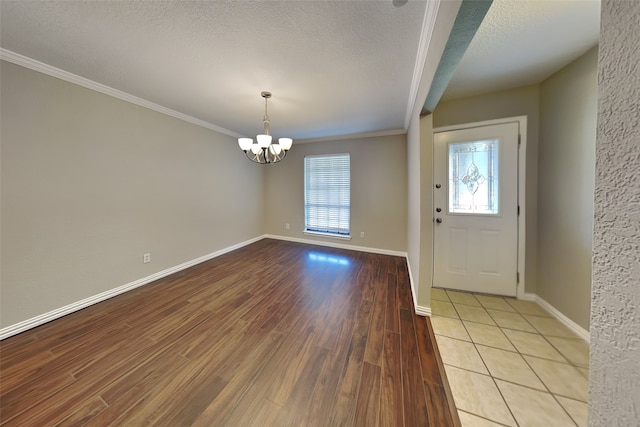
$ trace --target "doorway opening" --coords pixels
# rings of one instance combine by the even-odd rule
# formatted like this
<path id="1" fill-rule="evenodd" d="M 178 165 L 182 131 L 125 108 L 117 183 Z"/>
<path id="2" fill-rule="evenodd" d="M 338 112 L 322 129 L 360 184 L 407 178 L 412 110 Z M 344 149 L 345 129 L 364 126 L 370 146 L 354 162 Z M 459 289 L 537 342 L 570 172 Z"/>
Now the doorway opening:
<path id="1" fill-rule="evenodd" d="M 433 266 L 432 287 L 524 298 L 525 250 L 525 226 L 526 116 L 515 117 L 434 129 L 433 234 Z"/>

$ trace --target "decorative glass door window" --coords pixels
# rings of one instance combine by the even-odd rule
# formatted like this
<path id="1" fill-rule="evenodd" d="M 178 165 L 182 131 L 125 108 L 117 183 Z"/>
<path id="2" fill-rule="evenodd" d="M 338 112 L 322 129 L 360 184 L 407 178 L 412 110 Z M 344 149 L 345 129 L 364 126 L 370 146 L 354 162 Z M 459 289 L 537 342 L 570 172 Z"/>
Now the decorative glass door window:
<path id="1" fill-rule="evenodd" d="M 449 161 L 448 174 L 449 201 L 448 205 L 449 213 L 457 213 L 495 215 L 499 215 L 499 139 L 458 143 L 449 143 L 448 148 Z"/>

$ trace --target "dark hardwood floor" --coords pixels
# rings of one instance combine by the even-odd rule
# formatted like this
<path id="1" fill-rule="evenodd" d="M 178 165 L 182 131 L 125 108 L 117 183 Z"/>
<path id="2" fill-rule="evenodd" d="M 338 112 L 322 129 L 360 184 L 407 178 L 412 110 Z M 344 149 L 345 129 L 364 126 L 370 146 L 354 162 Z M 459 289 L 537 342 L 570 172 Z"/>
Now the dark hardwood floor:
<path id="1" fill-rule="evenodd" d="M 428 319 L 414 314 L 406 262 L 403 258 L 271 240 L 263 240 L 5 340 L 1 342 L 0 419 L 3 426 L 133 426 L 154 425 L 177 426 L 446 426 L 459 425 Z"/>

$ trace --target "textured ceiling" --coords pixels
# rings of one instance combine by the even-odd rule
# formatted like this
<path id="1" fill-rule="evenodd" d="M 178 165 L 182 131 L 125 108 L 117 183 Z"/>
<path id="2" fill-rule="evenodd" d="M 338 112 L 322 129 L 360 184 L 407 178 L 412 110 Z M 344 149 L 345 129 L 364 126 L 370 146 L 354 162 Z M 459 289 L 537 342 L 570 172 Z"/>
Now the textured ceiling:
<path id="1" fill-rule="evenodd" d="M 416 100 L 416 82 L 425 83 L 419 58 L 424 58 L 425 24 L 436 19 L 428 15 L 436 3 L 422 0 L 351 0 L 320 1 L 306 0 L 260 1 L 0 1 L 0 46 L 4 49 L 132 95 L 221 128 L 226 134 L 251 136 L 261 132 L 264 103 L 259 93 L 265 89 L 274 93 L 269 103 L 272 135 L 298 139 L 321 138 L 360 133 L 386 133 L 406 130 L 407 119 Z M 596 44 L 599 2 L 586 0 L 495 0 L 445 92 L 445 99 L 538 82 Z"/>
<path id="2" fill-rule="evenodd" d="M 264 104 L 259 92 L 268 90 L 274 93 L 268 107 L 274 136 L 289 136 L 299 139 L 404 128 L 426 5 L 423 1 L 398 2 L 386 1 L 202 1 L 198 2 L 154 1 L 4 1 L 0 3 L 1 26 L 0 41 L 3 48 L 213 124 L 238 134 L 251 135 L 261 133 Z"/>
<path id="3" fill-rule="evenodd" d="M 455 71 L 442 99 L 451 99 L 531 84 L 539 83 L 561 68 L 575 59 L 597 44 L 599 38 L 600 0 L 494 0 L 485 18 Z"/>

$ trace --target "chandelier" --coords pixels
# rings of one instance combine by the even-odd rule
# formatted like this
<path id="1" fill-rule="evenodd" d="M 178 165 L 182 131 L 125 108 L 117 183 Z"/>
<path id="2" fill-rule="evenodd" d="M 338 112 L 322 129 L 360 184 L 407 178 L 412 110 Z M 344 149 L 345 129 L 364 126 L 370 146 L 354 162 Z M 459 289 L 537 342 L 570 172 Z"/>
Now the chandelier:
<path id="1" fill-rule="evenodd" d="M 272 141 L 272 137 L 269 132 L 270 130 L 270 122 L 267 107 L 267 101 L 272 95 L 269 91 L 264 91 L 260 94 L 265 100 L 265 114 L 263 119 L 264 129 L 263 134 L 256 135 L 256 142 L 251 138 L 238 138 L 238 143 L 241 150 L 243 150 L 247 157 L 254 162 L 264 164 L 276 163 L 285 158 L 287 152 L 292 146 L 292 138 L 279 138 L 277 143 Z"/>

